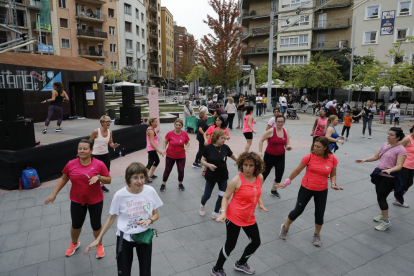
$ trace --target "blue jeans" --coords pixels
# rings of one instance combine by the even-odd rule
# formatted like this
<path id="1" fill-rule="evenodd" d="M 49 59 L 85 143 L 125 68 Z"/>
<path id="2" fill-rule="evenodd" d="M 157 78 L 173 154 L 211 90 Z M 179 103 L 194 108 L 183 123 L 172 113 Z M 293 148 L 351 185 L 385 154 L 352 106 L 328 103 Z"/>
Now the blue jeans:
<path id="1" fill-rule="evenodd" d="M 219 193 L 218 197 L 214 211 L 216 213 L 218 213 L 221 207 L 221 205 L 222 199 L 227 187 L 227 180 L 225 180 L 217 182 L 219 189 Z M 201 204 L 204 206 L 211 196 L 213 190 L 215 185 L 215 182 L 213 183 L 206 181 L 206 183 L 204 193 L 201 199 Z"/>
<path id="2" fill-rule="evenodd" d="M 282 106 L 281 108 L 281 112 L 284 113 L 286 112 L 287 107 L 286 106 Z"/>
<path id="3" fill-rule="evenodd" d="M 390 125 L 392 125 L 394 116 L 395 116 L 395 113 L 390 112 Z"/>
<path id="4" fill-rule="evenodd" d="M 262 112 L 262 103 L 257 103 L 256 106 L 256 116 L 261 116 Z"/>

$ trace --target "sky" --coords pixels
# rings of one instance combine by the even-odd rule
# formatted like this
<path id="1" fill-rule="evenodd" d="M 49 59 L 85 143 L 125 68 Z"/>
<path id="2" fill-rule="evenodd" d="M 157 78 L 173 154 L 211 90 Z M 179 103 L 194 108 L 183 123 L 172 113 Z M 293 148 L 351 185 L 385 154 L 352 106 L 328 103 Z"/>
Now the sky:
<path id="1" fill-rule="evenodd" d="M 161 0 L 161 5 L 166 7 L 172 14 L 174 19 L 177 23 L 178 26 L 182 26 L 187 28 L 188 33 L 193 34 L 196 40 L 200 41 L 201 38 L 205 35 L 212 32 L 208 26 L 202 21 L 207 19 L 207 13 L 215 17 L 215 12 L 208 3 L 208 0 Z"/>

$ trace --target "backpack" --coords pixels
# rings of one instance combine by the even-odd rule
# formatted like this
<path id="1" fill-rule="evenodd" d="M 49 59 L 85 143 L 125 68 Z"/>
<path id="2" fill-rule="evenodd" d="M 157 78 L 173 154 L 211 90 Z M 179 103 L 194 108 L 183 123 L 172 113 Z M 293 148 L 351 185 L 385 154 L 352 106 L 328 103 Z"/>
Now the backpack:
<path id="1" fill-rule="evenodd" d="M 21 181 L 22 183 L 22 187 L 25 189 L 30 189 L 38 187 L 41 185 L 38 175 L 36 170 L 30 167 L 26 168 L 28 169 L 23 170 L 22 175 Z"/>

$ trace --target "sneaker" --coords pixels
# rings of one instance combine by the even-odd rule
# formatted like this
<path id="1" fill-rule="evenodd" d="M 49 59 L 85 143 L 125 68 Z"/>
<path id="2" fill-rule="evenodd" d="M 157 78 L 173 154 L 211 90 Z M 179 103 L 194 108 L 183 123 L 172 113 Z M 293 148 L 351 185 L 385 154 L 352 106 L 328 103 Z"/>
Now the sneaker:
<path id="1" fill-rule="evenodd" d="M 218 270 L 216 271 L 214 267 L 211 269 L 211 275 L 214 276 L 226 276 L 226 272 L 225 274 L 224 269 L 220 270 Z"/>
<path id="2" fill-rule="evenodd" d="M 200 207 L 199 212 L 200 216 L 205 216 L 206 212 L 205 214 L 205 205 L 200 204 Z"/>
<path id="3" fill-rule="evenodd" d="M 145 183 L 148 184 L 152 183 L 153 182 L 150 177 L 149 179 L 148 177 L 148 181 L 147 179 Z"/>
<path id="4" fill-rule="evenodd" d="M 279 232 L 279 237 L 284 240 L 288 239 L 287 238 L 287 234 L 289 230 L 290 229 L 285 228 L 285 224 L 282 224 L 281 227 L 280 234 Z"/>
<path id="5" fill-rule="evenodd" d="M 47 132 L 47 129 L 43 129 L 42 132 L 44 134 L 48 133 Z"/>
<path id="6" fill-rule="evenodd" d="M 158 178 L 156 177 L 158 176 L 154 175 L 149 177 L 152 179 Z"/>
<path id="7" fill-rule="evenodd" d="M 237 261 L 234 265 L 234 269 L 238 271 L 244 272 L 245 273 L 251 275 L 255 273 L 255 270 L 248 265 L 247 263 L 243 264 L 239 264 Z"/>
<path id="8" fill-rule="evenodd" d="M 391 223 L 390 219 L 388 223 L 382 220 L 381 221 L 379 225 L 374 228 L 379 231 L 384 231 L 388 229 L 391 225 Z"/>
<path id="9" fill-rule="evenodd" d="M 371 135 L 370 137 L 369 135 L 368 139 L 372 139 Z"/>
<path id="10" fill-rule="evenodd" d="M 378 216 L 373 218 L 374 221 L 378 222 L 382 221 L 383 217 L 383 215 L 382 214 L 378 215 Z"/>
<path id="11" fill-rule="evenodd" d="M 365 135 L 363 133 L 362 138 L 365 138 Z"/>
<path id="12" fill-rule="evenodd" d="M 78 241 L 76 245 L 71 242 L 70 245 L 66 251 L 66 256 L 69 257 L 73 255 L 79 247 L 80 246 L 80 242 Z"/>
<path id="13" fill-rule="evenodd" d="M 215 213 L 213 210 L 212 215 L 212 219 L 215 220 L 221 215 L 219 213 Z"/>
<path id="14" fill-rule="evenodd" d="M 314 238 L 313 244 L 318 247 L 321 247 L 322 243 L 321 239 L 320 234 L 314 234 L 313 238 Z"/>
<path id="15" fill-rule="evenodd" d="M 205 177 L 206 171 L 203 171 L 202 176 L 203 177 Z"/>
<path id="16" fill-rule="evenodd" d="M 281 198 L 281 197 L 277 190 L 271 190 L 271 195 L 272 195 L 277 198 Z"/>
<path id="17" fill-rule="evenodd" d="M 103 192 L 108 193 L 109 193 L 109 190 L 104 186 L 101 187 L 101 188 Z"/>
<path id="18" fill-rule="evenodd" d="M 193 168 L 202 168 L 198 163 L 194 162 L 192 165 Z"/>
<path id="19" fill-rule="evenodd" d="M 99 259 L 103 258 L 105 255 L 105 253 L 103 245 L 102 244 L 97 246 L 97 251 L 96 258 Z"/>
<path id="20" fill-rule="evenodd" d="M 409 208 L 409 205 L 405 203 L 403 204 L 402 204 L 395 199 L 395 202 L 394 200 L 393 205 L 400 206 L 400 207 Z"/>
<path id="21" fill-rule="evenodd" d="M 184 188 L 183 184 L 179 184 L 178 187 L 179 185 L 179 190 L 181 191 L 185 191 L 185 186 Z"/>
<path id="22" fill-rule="evenodd" d="M 166 185 L 162 184 L 160 188 L 161 193 L 162 192 L 165 192 L 166 190 Z"/>
<path id="23" fill-rule="evenodd" d="M 237 126 L 236 129 L 240 129 L 240 126 Z"/>
<path id="24" fill-rule="evenodd" d="M 64 129 L 61 128 L 58 128 L 54 131 L 59 132 L 60 132 Z"/>
<path id="25" fill-rule="evenodd" d="M 348 138 L 348 137 L 346 137 L 345 139 L 347 142 Z"/>
<path id="26" fill-rule="evenodd" d="M 201 167 L 203 166 L 201 162 L 196 163 Z"/>

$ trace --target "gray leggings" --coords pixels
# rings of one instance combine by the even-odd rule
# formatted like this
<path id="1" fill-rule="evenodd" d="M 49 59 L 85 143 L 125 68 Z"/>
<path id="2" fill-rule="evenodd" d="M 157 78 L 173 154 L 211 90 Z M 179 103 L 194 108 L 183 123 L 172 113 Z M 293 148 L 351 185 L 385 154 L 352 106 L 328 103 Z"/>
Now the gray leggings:
<path id="1" fill-rule="evenodd" d="M 51 119 L 55 112 L 58 116 L 57 126 L 60 126 L 62 122 L 63 118 L 63 109 L 61 106 L 49 105 L 48 110 L 48 116 L 45 122 L 45 126 L 49 126 L 50 122 Z"/>
<path id="2" fill-rule="evenodd" d="M 365 134 L 365 132 L 367 124 L 368 122 L 368 129 L 370 137 L 371 135 L 371 128 L 373 117 L 366 118 L 364 115 L 363 120 L 363 130 L 362 132 L 364 136 Z"/>
<path id="3" fill-rule="evenodd" d="M 243 127 L 244 122 L 243 117 L 243 113 L 245 113 L 241 110 L 238 110 L 237 112 L 238 122 L 238 126 Z"/>

